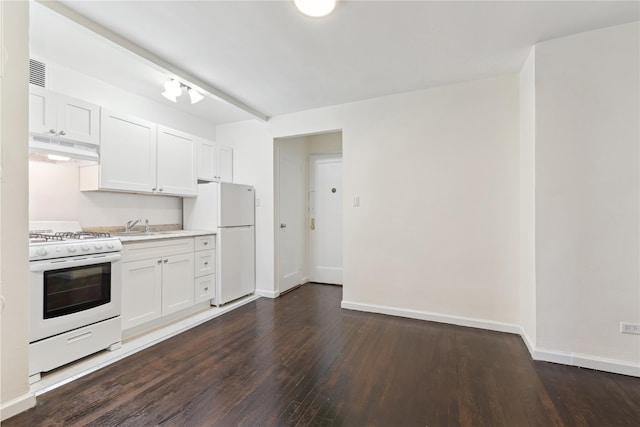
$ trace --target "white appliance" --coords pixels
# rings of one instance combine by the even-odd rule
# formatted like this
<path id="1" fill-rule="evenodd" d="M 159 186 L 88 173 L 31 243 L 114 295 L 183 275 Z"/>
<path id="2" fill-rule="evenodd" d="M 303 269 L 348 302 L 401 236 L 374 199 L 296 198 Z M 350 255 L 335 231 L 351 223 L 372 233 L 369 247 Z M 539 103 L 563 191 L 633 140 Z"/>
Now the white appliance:
<path id="1" fill-rule="evenodd" d="M 217 264 L 216 277 L 216 294 L 215 301 L 218 306 L 255 292 L 255 190 L 252 186 L 236 184 L 211 182 L 198 184 L 198 194 L 196 198 L 183 198 L 183 225 L 185 229 L 202 230 L 216 231 Z"/>
<path id="2" fill-rule="evenodd" d="M 79 223 L 74 221 L 30 222 L 29 267 L 30 304 L 29 309 L 29 367 L 30 383 L 39 380 L 41 372 L 46 372 L 101 350 L 119 348 L 121 343 L 121 241 L 105 233 L 86 233 L 81 231 Z"/>

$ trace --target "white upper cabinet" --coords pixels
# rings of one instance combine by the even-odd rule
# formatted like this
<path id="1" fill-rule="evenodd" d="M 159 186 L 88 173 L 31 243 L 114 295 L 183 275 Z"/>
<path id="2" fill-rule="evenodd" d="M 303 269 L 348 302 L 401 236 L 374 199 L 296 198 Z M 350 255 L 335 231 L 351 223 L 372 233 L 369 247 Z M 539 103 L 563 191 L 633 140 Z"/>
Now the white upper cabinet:
<path id="1" fill-rule="evenodd" d="M 100 157 L 100 165 L 81 168 L 81 189 L 92 190 L 100 189 L 152 193 L 156 187 L 156 149 L 157 127 L 154 123 L 130 116 L 103 110 L 101 119 L 102 123 L 102 141 Z M 87 187 L 89 179 L 83 173 L 93 171 L 98 181 Z"/>
<path id="2" fill-rule="evenodd" d="M 218 146 L 218 177 L 220 181 L 225 182 L 233 182 L 233 148 L 226 146 Z"/>
<path id="3" fill-rule="evenodd" d="M 198 180 L 205 181 L 216 181 L 217 169 L 217 148 L 215 143 L 205 140 L 200 139 L 197 143 L 198 151 Z"/>
<path id="4" fill-rule="evenodd" d="M 50 91 L 41 87 L 30 85 L 29 110 L 29 129 L 31 134 L 62 140 L 72 141 L 99 146 L 100 140 L 100 123 L 99 119 L 100 107 L 90 103 Z"/>
<path id="5" fill-rule="evenodd" d="M 233 182 L 233 149 L 230 147 L 222 146 L 210 141 L 200 139 L 198 142 L 198 180 L 203 181 L 212 181 Z"/>
<path id="6" fill-rule="evenodd" d="M 157 191 L 164 194 L 190 196 L 197 196 L 197 159 L 196 142 L 193 136 L 161 126 L 159 126 L 157 137 Z"/>
<path id="7" fill-rule="evenodd" d="M 197 192 L 197 156 L 195 138 L 185 133 L 173 130 L 139 118 L 103 110 L 102 115 L 102 137 L 100 165 L 80 167 L 80 190 L 85 191 L 106 190 L 181 196 L 195 196 Z"/>

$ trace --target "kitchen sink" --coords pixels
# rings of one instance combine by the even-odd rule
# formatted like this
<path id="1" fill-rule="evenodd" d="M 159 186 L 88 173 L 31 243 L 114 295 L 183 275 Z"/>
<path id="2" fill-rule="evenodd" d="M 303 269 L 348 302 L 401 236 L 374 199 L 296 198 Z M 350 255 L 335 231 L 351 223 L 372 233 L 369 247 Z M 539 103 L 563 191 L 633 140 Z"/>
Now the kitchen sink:
<path id="1" fill-rule="evenodd" d="M 143 231 L 139 231 L 119 232 L 113 234 L 116 236 L 144 236 L 159 235 L 163 235 L 180 233 L 183 231 L 181 230 L 175 230 L 171 231 L 148 231 L 150 232 Z"/>
<path id="2" fill-rule="evenodd" d="M 130 231 L 128 232 L 122 232 L 114 233 L 115 236 L 140 236 L 156 234 L 154 232 L 138 231 Z"/>

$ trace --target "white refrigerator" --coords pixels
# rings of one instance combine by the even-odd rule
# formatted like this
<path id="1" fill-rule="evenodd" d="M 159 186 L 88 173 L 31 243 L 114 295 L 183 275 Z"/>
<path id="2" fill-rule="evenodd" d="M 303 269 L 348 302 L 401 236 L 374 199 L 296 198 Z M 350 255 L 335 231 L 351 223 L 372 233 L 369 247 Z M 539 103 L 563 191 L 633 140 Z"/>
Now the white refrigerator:
<path id="1" fill-rule="evenodd" d="M 208 230 L 216 232 L 216 289 L 215 302 L 218 306 L 255 292 L 255 189 L 251 186 L 237 184 L 212 182 L 199 184 L 197 198 L 183 198 L 183 225 L 185 229 L 196 230 Z"/>

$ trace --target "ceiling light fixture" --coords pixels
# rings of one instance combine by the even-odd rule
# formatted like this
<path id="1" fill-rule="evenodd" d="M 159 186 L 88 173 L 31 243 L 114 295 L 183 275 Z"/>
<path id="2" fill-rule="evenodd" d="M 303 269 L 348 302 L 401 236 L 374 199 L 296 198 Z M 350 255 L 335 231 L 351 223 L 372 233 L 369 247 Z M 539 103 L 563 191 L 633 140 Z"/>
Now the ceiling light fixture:
<path id="1" fill-rule="evenodd" d="M 161 94 L 166 98 L 172 102 L 177 103 L 177 97 L 181 95 L 182 91 L 180 82 L 176 80 L 172 79 L 164 84 L 165 91 Z"/>
<path id="2" fill-rule="evenodd" d="M 196 90 L 192 88 L 191 88 L 187 90 L 190 97 L 191 103 L 192 104 L 194 104 L 204 99 L 204 96 L 201 94 Z"/>
<path id="3" fill-rule="evenodd" d="M 190 86 L 185 85 L 174 79 L 173 79 L 165 83 L 164 87 L 165 91 L 161 93 L 165 98 L 177 104 L 177 97 L 182 96 L 182 89 L 186 88 L 190 97 L 191 104 L 194 104 L 204 99 L 204 96 L 195 89 L 188 87 Z"/>
<path id="4" fill-rule="evenodd" d="M 296 7 L 304 14 L 311 17 L 323 17 L 331 13 L 335 8 L 338 0 L 294 0 Z"/>
<path id="5" fill-rule="evenodd" d="M 70 159 L 70 157 L 59 155 L 51 154 L 47 154 L 47 158 L 50 160 L 55 161 L 69 161 Z"/>

